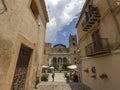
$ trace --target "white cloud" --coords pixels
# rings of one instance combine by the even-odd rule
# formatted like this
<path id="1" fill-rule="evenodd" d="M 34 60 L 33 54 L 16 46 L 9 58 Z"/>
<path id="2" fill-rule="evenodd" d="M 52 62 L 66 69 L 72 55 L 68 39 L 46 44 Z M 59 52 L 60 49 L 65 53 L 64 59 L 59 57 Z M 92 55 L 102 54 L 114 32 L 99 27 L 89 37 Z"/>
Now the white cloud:
<path id="1" fill-rule="evenodd" d="M 48 11 L 49 19 L 49 23 L 47 24 L 46 37 L 46 42 L 49 42 L 54 43 L 56 41 L 55 38 L 57 36 L 58 32 L 62 30 L 62 29 L 65 25 L 69 25 L 70 23 L 74 19 L 78 17 L 75 15 L 79 14 L 82 8 L 85 1 L 86 0 L 45 0 L 46 2 L 47 7 Z"/>
<path id="2" fill-rule="evenodd" d="M 66 37 L 66 32 L 63 32 L 62 35 Z"/>

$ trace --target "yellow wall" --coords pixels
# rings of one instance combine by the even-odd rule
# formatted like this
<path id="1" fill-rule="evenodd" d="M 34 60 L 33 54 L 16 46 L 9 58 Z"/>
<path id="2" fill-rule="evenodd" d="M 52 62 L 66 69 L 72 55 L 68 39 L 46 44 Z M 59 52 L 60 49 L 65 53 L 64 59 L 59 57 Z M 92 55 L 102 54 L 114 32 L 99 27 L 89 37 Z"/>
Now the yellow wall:
<path id="1" fill-rule="evenodd" d="M 27 84 L 26 89 L 28 90 L 32 89 L 34 81 L 32 78 L 35 77 L 35 69 L 36 61 L 41 67 L 41 61 L 43 57 L 43 53 L 45 34 L 45 26 L 43 22 L 40 17 L 40 27 L 39 27 L 37 22 L 36 22 L 33 14 L 30 8 L 30 1 L 32 0 L 23 0 L 25 1 L 19 0 L 4 0 L 7 7 L 7 11 L 6 11 L 2 14 L 0 14 L 0 63 L 1 61 L 0 66 L 0 90 L 10 90 L 14 74 L 14 72 L 18 56 L 19 52 L 20 46 L 22 43 L 26 45 L 32 49 L 33 51 L 30 62 L 31 62 L 29 66 L 29 70 L 28 70 L 30 75 L 28 75 Z M 4 8 L 2 4 L 0 4 L 0 7 Z M 43 14 L 43 12 L 40 13 Z M 40 69 L 39 73 L 41 71 Z M 44 16 L 43 17 L 44 19 Z"/>
<path id="2" fill-rule="evenodd" d="M 119 22 L 120 18 L 120 14 L 119 13 L 115 14 L 111 13 L 107 0 L 93 0 L 93 4 L 98 7 L 101 16 L 100 19 L 100 23 L 99 28 L 100 37 L 103 38 L 108 38 L 109 43 L 110 45 L 111 53 L 108 55 L 104 55 L 93 57 L 88 57 L 86 56 L 85 47 L 86 46 L 91 43 L 92 43 L 92 39 L 91 35 L 93 30 L 94 32 L 94 28 L 89 31 L 82 31 L 83 28 L 82 27 L 81 23 L 82 23 L 85 16 L 84 11 L 78 23 L 77 29 L 78 33 L 78 37 L 80 53 L 81 58 L 82 62 L 82 82 L 90 87 L 91 87 L 92 90 L 120 90 L 120 85 L 119 87 L 120 79 L 119 80 L 120 73 L 118 69 L 120 68 L 119 66 L 120 62 L 119 60 L 120 56 L 120 49 L 116 47 L 120 45 L 120 34 L 117 28 L 116 22 L 114 16 L 116 17 L 118 24 L 119 28 L 120 26 Z M 93 74 L 91 70 L 92 66 L 95 66 L 96 68 L 96 72 L 97 78 L 95 79 L 91 77 Z M 100 79 L 99 75 L 101 75 L 102 74 L 106 74 L 108 75 L 108 79 L 103 79 L 105 80 Z M 89 69 L 89 73 L 84 72 L 85 69 Z"/>
<path id="3" fill-rule="evenodd" d="M 120 68 L 119 66 L 120 62 L 119 57 L 120 59 L 120 53 L 116 54 L 115 54 L 107 56 L 94 58 L 90 58 L 84 59 L 83 57 L 82 66 L 82 79 L 83 83 L 89 86 L 89 88 L 90 86 L 92 90 L 119 90 L 120 88 L 120 84 L 119 86 L 120 81 L 119 77 L 120 75 L 119 68 Z M 93 74 L 91 70 L 92 66 L 95 66 L 96 68 L 96 70 L 97 78 L 95 79 L 91 77 Z M 101 79 L 99 76 L 102 74 L 107 74 L 108 78 L 109 79 Z M 89 69 L 89 73 L 84 72 L 84 71 L 87 67 Z"/>

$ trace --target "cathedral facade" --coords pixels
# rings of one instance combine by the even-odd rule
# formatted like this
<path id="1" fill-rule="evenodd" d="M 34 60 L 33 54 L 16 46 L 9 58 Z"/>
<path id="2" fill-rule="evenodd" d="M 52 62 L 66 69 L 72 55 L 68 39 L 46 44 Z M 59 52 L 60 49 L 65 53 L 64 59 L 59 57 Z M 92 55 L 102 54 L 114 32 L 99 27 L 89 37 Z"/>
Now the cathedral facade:
<path id="1" fill-rule="evenodd" d="M 69 38 L 69 47 L 64 46 L 66 45 L 60 44 L 54 45 L 53 48 L 51 43 L 45 43 L 44 56 L 45 54 L 44 59 L 43 61 L 45 61 L 41 64 L 46 65 L 52 66 L 57 65 L 59 69 L 60 68 L 61 68 L 64 63 L 75 64 L 76 64 L 76 62 L 78 58 L 78 56 L 76 52 L 77 48 L 77 39 L 76 35 L 70 35 Z"/>

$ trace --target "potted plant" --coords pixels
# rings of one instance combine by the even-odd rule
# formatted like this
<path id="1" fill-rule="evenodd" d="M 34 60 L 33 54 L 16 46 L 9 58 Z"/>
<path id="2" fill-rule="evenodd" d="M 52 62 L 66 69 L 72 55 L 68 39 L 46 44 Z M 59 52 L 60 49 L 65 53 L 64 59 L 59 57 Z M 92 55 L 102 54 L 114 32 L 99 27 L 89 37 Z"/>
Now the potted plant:
<path id="1" fill-rule="evenodd" d="M 42 74 L 41 79 L 41 81 L 48 81 L 48 78 L 49 74 Z"/>

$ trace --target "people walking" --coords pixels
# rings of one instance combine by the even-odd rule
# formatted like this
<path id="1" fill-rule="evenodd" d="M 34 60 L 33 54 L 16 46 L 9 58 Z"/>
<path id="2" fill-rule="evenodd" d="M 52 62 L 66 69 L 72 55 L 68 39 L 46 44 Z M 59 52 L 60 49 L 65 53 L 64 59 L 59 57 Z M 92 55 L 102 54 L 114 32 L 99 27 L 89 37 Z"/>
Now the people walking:
<path id="1" fill-rule="evenodd" d="M 55 73 L 53 71 L 52 74 L 52 81 L 54 82 Z"/>

